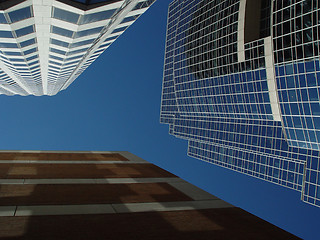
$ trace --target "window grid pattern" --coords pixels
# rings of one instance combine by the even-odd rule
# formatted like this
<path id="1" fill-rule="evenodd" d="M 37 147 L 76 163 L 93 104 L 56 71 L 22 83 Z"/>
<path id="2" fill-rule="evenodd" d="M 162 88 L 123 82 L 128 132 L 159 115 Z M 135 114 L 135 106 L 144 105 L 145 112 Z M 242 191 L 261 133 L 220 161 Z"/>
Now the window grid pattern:
<path id="1" fill-rule="evenodd" d="M 320 134 L 320 96 L 319 92 L 320 84 L 320 71 L 319 52 L 320 30 L 320 5 L 319 1 L 281 1 L 275 0 L 273 7 L 273 33 L 274 37 L 273 41 L 274 49 L 275 68 L 277 77 L 277 84 L 279 95 L 279 100 L 285 129 L 289 145 L 301 148 L 314 149 L 307 160 L 306 164 L 304 188 L 302 199 L 304 201 L 320 207 L 320 189 L 319 164 Z"/>
<path id="2" fill-rule="evenodd" d="M 9 95 L 16 94 L 27 95 L 31 94 L 36 95 L 54 95 L 66 88 L 66 83 L 70 81 L 71 76 L 75 75 L 74 70 L 78 68 L 76 78 L 125 31 L 155 0 L 129 1 L 122 2 L 120 1 L 78 1 L 87 4 L 92 4 L 99 3 L 85 10 L 80 5 L 74 4 L 68 4 L 57 1 L 52 1 L 51 5 L 40 5 L 43 3 L 35 3 L 31 0 L 27 0 L 11 8 L 0 12 L 0 54 L 3 59 L 4 72 L 11 71 L 8 75 L 10 84 L 8 88 Z M 108 31 L 107 27 L 109 23 L 116 20 L 114 17 L 132 2 L 128 16 L 122 15 L 119 23 L 112 25 L 112 30 Z M 105 37 L 106 33 L 110 35 L 109 39 L 101 44 L 95 51 L 91 51 L 92 47 L 98 43 L 100 39 Z M 42 22 L 42 17 L 48 25 L 42 24 L 42 26 L 35 24 L 35 17 L 38 22 Z M 49 32 L 42 32 L 46 25 L 50 28 Z M 13 89 L 16 85 L 21 87 Z M 41 37 L 46 35 L 48 38 Z M 7 30 L 10 25 L 10 31 Z M 45 41 L 45 47 L 42 46 Z"/>
<path id="3" fill-rule="evenodd" d="M 1 57 L 0 59 L 14 78 L 10 77 L 8 74 L 2 79 L 3 84 L 8 83 L 10 87 L 5 86 L 10 93 L 9 95 L 15 94 L 28 95 L 27 89 L 31 91 L 35 95 L 39 95 L 43 94 L 42 89 L 42 80 L 40 74 L 40 70 L 37 49 L 37 41 L 34 34 L 35 31 L 32 6 L 30 5 L 17 10 L 9 10 L 1 13 L 3 19 L 0 23 L 1 30 L 10 23 L 11 31 L 0 30 L 0 37 Z M 25 22 L 25 27 L 15 28 L 16 25 L 23 25 Z M 25 86 L 21 88 L 21 84 Z"/>
<path id="4" fill-rule="evenodd" d="M 319 141 L 320 120 L 319 93 L 319 54 L 318 50 L 319 38 L 319 1 L 290 1 L 272 0 L 272 6 L 264 6 L 265 18 L 262 22 L 273 21 L 272 29 L 274 37 L 272 43 L 274 52 L 267 52 L 274 54 L 276 90 L 281 111 L 281 121 L 273 119 L 269 89 L 271 85 L 267 77 L 266 59 L 266 48 L 263 37 L 268 36 L 268 27 L 260 31 L 261 39 L 244 44 L 245 58 L 244 62 L 238 62 L 238 31 L 239 1 L 219 0 L 215 1 L 197 0 L 175 0 L 169 6 L 161 107 L 160 122 L 169 124 L 169 133 L 177 137 L 188 140 L 188 155 L 230 169 L 302 192 L 302 200 L 316 206 L 320 206 Z M 295 18 L 293 14 L 298 14 L 297 5 L 301 6 L 300 29 L 286 33 L 288 26 L 282 22 Z M 290 41 L 298 31 L 305 35 L 300 44 L 284 46 L 284 37 L 290 36 Z M 302 59 L 294 51 L 310 42 L 311 48 L 302 50 Z M 286 52 L 289 48 L 291 53 L 289 59 Z M 270 16 L 266 11 L 273 11 Z M 289 13 L 289 19 L 284 13 Z"/>

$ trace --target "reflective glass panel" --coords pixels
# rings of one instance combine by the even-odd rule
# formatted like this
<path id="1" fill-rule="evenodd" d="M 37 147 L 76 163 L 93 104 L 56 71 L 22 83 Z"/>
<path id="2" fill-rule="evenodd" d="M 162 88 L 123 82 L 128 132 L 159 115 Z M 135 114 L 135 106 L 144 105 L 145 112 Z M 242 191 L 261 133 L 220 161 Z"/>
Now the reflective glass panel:
<path id="1" fill-rule="evenodd" d="M 18 45 L 15 43 L 0 43 L 0 47 L 3 48 L 18 48 Z"/>
<path id="2" fill-rule="evenodd" d="M 11 56 L 21 56 L 21 53 L 19 52 L 4 52 L 6 55 Z"/>
<path id="3" fill-rule="evenodd" d="M 0 13 L 0 24 L 6 24 L 7 22 L 3 13 Z"/>
<path id="4" fill-rule="evenodd" d="M 18 38 L 19 37 L 24 36 L 26 35 L 34 32 L 34 26 L 32 25 L 30 26 L 16 30 L 15 32 Z"/>
<path id="5" fill-rule="evenodd" d="M 112 16 L 116 9 L 112 9 L 114 10 L 109 10 L 96 13 L 89 14 L 82 16 L 79 23 L 82 24 L 80 25 L 86 24 L 103 20 L 110 19 L 111 15 Z"/>
<path id="6" fill-rule="evenodd" d="M 87 40 L 75 43 L 70 44 L 70 48 L 73 48 L 85 45 L 92 43 L 95 39 L 90 39 L 88 40 Z"/>
<path id="7" fill-rule="evenodd" d="M 51 31 L 51 32 L 56 34 L 59 35 L 67 37 L 72 38 L 72 36 L 74 32 L 66 29 L 54 26 L 52 26 Z"/>
<path id="8" fill-rule="evenodd" d="M 124 31 L 127 27 L 127 26 L 119 28 L 118 28 L 113 31 L 112 33 L 115 33 Z"/>
<path id="9" fill-rule="evenodd" d="M 77 38 L 86 36 L 98 33 L 104 28 L 102 27 L 97 27 L 99 28 L 87 29 L 89 30 L 80 31 L 75 33 L 75 38 Z"/>
<path id="10" fill-rule="evenodd" d="M 32 56 L 28 58 L 26 58 L 26 61 L 28 61 L 38 58 L 38 55 L 33 55 L 35 56 Z"/>
<path id="11" fill-rule="evenodd" d="M 0 38 L 13 38 L 12 32 L 10 31 L 0 31 Z"/>
<path id="12" fill-rule="evenodd" d="M 55 59 L 61 61 L 63 61 L 63 58 L 58 57 L 53 55 L 49 55 L 49 58 Z"/>
<path id="13" fill-rule="evenodd" d="M 53 15 L 54 18 L 62 20 L 67 22 L 74 23 L 76 24 L 78 21 L 80 15 L 75 13 L 64 10 L 58 8 L 54 8 Z"/>
<path id="14" fill-rule="evenodd" d="M 87 51 L 87 48 L 83 48 L 85 49 L 81 49 L 73 51 L 72 51 L 67 54 L 68 56 L 73 55 Z"/>
<path id="15" fill-rule="evenodd" d="M 13 11 L 9 13 L 8 14 L 12 23 L 14 23 L 28 18 L 32 17 L 32 15 L 30 7 L 25 7 L 27 8 L 18 9 L 20 10 Z"/>
<path id="16" fill-rule="evenodd" d="M 122 22 L 120 23 L 126 23 L 127 22 L 134 21 L 136 19 L 137 15 L 136 16 L 132 16 L 124 18 Z"/>
<path id="17" fill-rule="evenodd" d="M 52 48 L 50 48 L 50 51 L 58 54 L 65 55 L 66 53 L 67 52 L 58 49 Z"/>
<path id="18" fill-rule="evenodd" d="M 35 38 L 33 39 L 31 39 L 20 43 L 20 45 L 22 48 L 30 45 L 35 44 L 36 40 L 35 42 Z"/>
<path id="19" fill-rule="evenodd" d="M 51 39 L 51 44 L 57 45 L 60 46 L 67 48 L 68 48 L 69 44 L 69 43 L 62 41 L 54 39 Z"/>

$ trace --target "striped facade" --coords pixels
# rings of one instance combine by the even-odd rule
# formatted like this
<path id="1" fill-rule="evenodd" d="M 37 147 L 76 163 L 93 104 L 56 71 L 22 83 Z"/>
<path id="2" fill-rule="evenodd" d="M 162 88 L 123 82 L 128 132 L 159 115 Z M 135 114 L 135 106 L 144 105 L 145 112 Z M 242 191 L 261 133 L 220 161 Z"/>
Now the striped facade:
<path id="1" fill-rule="evenodd" d="M 98 57 L 143 13 L 144 13 L 155 0 L 88 1 L 29 0 L 14 0 L 12 1 L 1 1 L 0 6 L 0 94 L 13 95 L 54 95 L 65 89 Z"/>
<path id="2" fill-rule="evenodd" d="M 137 239 L 211 239 L 213 235 L 215 239 L 299 239 L 294 236 L 251 214 L 224 201 L 204 191 L 168 172 L 128 152 L 61 152 L 39 151 L 0 151 L 0 238 L 7 239 Z"/>

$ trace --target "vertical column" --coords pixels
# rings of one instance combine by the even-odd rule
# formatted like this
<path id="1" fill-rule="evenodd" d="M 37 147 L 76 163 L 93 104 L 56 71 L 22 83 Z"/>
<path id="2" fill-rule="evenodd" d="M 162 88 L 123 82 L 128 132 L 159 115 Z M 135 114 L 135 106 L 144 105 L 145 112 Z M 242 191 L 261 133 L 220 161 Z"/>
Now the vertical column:
<path id="1" fill-rule="evenodd" d="M 244 42 L 245 42 L 244 38 L 245 30 L 245 16 L 246 0 L 240 0 L 239 12 L 238 17 L 238 42 L 237 46 L 238 50 L 238 61 L 240 62 L 244 62 L 245 60 Z"/>
<path id="2" fill-rule="evenodd" d="M 275 121 L 281 121 L 281 117 L 279 103 L 277 92 L 276 82 L 276 78 L 274 66 L 273 51 L 272 45 L 272 41 L 271 37 L 268 37 L 264 39 L 264 47 L 265 55 L 266 69 L 267 81 L 268 85 L 270 102 L 272 110 L 273 117 Z"/>
<path id="3" fill-rule="evenodd" d="M 48 94 L 48 64 L 49 54 L 50 34 L 51 16 L 52 0 L 33 0 L 34 17 L 35 21 L 36 33 L 38 43 L 39 57 L 41 72 L 42 83 L 43 89 L 43 94 L 46 95 Z"/>

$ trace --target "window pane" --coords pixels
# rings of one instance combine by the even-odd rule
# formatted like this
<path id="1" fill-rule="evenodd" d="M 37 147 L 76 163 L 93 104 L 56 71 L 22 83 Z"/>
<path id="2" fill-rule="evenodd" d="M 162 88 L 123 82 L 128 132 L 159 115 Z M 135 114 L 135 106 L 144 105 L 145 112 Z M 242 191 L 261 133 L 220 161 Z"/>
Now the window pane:
<path id="1" fill-rule="evenodd" d="M 58 57 L 53 55 L 49 55 L 49 58 L 55 59 L 61 61 L 63 61 L 63 58 Z"/>
<path id="2" fill-rule="evenodd" d="M 71 12 L 63 10 L 58 8 L 54 8 L 53 15 L 54 18 L 62 20 L 68 22 L 77 24 L 79 18 L 79 14 L 78 14 Z"/>
<path id="3" fill-rule="evenodd" d="M 67 53 L 64 51 L 53 48 L 50 48 L 50 51 L 56 53 L 63 55 L 64 55 Z"/>
<path id="4" fill-rule="evenodd" d="M 67 66 L 71 65 L 76 64 L 80 61 L 77 60 L 75 61 L 69 62 L 64 64 L 64 67 Z"/>
<path id="5" fill-rule="evenodd" d="M 22 48 L 30 45 L 35 44 L 36 40 L 35 42 L 35 39 L 31 39 L 20 43 L 20 45 Z"/>
<path id="6" fill-rule="evenodd" d="M 73 51 L 72 51 L 67 54 L 68 56 L 73 55 L 87 51 L 87 48 L 83 48 L 85 49 L 81 49 Z"/>
<path id="7" fill-rule="evenodd" d="M 18 48 L 18 45 L 15 43 L 0 43 L 0 48 Z"/>
<path id="8" fill-rule="evenodd" d="M 32 17 L 32 15 L 30 7 L 25 7 L 27 8 L 18 9 L 20 10 L 13 11 L 9 13 L 8 14 L 12 23 L 17 22 L 21 20 L 26 19 Z"/>
<path id="9" fill-rule="evenodd" d="M 127 27 L 127 26 L 119 28 L 118 28 L 113 31 L 112 33 L 115 33 L 124 31 Z"/>
<path id="10" fill-rule="evenodd" d="M 79 56 L 70 57 L 66 59 L 66 62 L 69 61 L 82 58 L 83 55 L 77 55 Z"/>
<path id="11" fill-rule="evenodd" d="M 7 22 L 3 13 L 0 13 L 0 24 L 7 24 Z"/>
<path id="12" fill-rule="evenodd" d="M 98 33 L 104 28 L 102 27 L 97 27 L 99 28 L 87 29 L 89 30 L 80 31 L 75 34 L 75 38 L 77 38 L 90 35 Z"/>
<path id="13" fill-rule="evenodd" d="M 73 33 L 74 32 L 63 28 L 62 28 L 54 26 L 52 26 L 51 32 L 59 35 L 67 37 L 72 38 Z"/>
<path id="14" fill-rule="evenodd" d="M 28 61 L 38 58 L 38 55 L 33 55 L 35 56 L 32 56 L 28 58 L 26 58 L 26 61 Z"/>
<path id="15" fill-rule="evenodd" d="M 54 39 L 51 39 L 51 44 L 57 45 L 60 46 L 67 48 L 68 48 L 69 44 L 69 43 L 62 41 Z"/>
<path id="16" fill-rule="evenodd" d="M 95 39 L 90 39 L 88 40 L 87 40 L 75 43 L 70 44 L 70 48 L 73 48 L 85 45 L 92 43 Z"/>
<path id="17" fill-rule="evenodd" d="M 137 15 L 136 16 L 132 16 L 124 18 L 122 22 L 120 23 L 126 23 L 127 22 L 134 21 L 136 19 Z"/>
<path id="18" fill-rule="evenodd" d="M 21 56 L 21 53 L 19 52 L 5 52 L 4 51 L 5 55 L 12 56 Z"/>
<path id="19" fill-rule="evenodd" d="M 116 36 L 110 37 L 105 40 L 105 42 L 115 39 L 120 35 L 118 35 Z"/>
<path id="20" fill-rule="evenodd" d="M 34 26 L 32 25 L 30 26 L 16 30 L 15 32 L 18 38 L 19 37 L 24 36 L 26 35 L 34 32 Z"/>
<path id="21" fill-rule="evenodd" d="M 37 51 L 37 48 L 35 48 L 22 52 L 25 54 L 23 55 L 28 55 L 29 54 Z"/>
<path id="22" fill-rule="evenodd" d="M 0 31 L 0 38 L 13 38 L 12 32 L 10 31 Z"/>
<path id="23" fill-rule="evenodd" d="M 116 9 L 112 9 L 114 10 L 109 10 L 96 13 L 89 14 L 82 16 L 79 23 L 82 25 L 83 24 L 85 24 L 99 21 L 103 20 L 110 19 L 113 14 L 114 13 Z"/>

